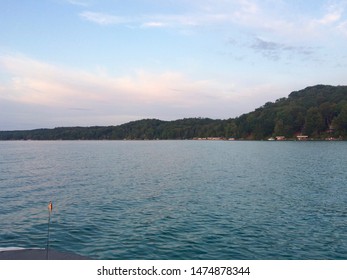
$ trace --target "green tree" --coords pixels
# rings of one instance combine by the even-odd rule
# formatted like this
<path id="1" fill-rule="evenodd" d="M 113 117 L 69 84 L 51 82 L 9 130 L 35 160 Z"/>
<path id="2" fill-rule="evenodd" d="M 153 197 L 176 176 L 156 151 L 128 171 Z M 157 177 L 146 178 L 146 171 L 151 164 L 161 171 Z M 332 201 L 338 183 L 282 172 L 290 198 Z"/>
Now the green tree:
<path id="1" fill-rule="evenodd" d="M 274 129 L 274 134 L 278 136 L 280 135 L 284 135 L 285 134 L 284 131 L 284 124 L 282 119 L 280 119 L 276 121 Z"/>
<path id="2" fill-rule="evenodd" d="M 317 136 L 324 128 L 325 127 L 323 118 L 318 108 L 316 107 L 311 107 L 307 112 L 304 128 L 304 133 L 310 136 Z"/>
<path id="3" fill-rule="evenodd" d="M 331 124 L 333 119 L 336 115 L 336 105 L 335 103 L 327 102 L 323 102 L 319 107 L 319 111 L 320 111 L 322 116 L 323 116 L 326 127 L 328 129 Z"/>
<path id="4" fill-rule="evenodd" d="M 347 104 L 343 106 L 338 116 L 334 119 L 333 124 L 334 129 L 339 133 L 342 134 L 346 135 L 347 133 Z"/>

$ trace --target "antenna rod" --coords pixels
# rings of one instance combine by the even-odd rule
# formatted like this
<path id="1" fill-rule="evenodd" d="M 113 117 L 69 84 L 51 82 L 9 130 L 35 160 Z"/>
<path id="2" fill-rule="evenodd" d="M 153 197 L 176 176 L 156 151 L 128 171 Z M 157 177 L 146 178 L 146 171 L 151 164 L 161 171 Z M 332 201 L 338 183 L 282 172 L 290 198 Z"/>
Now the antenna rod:
<path id="1" fill-rule="evenodd" d="M 47 239 L 46 255 L 46 259 L 48 260 L 49 244 L 50 228 L 50 216 L 53 209 L 53 206 L 51 200 L 48 205 L 48 211 L 49 215 L 48 218 L 48 224 Z"/>

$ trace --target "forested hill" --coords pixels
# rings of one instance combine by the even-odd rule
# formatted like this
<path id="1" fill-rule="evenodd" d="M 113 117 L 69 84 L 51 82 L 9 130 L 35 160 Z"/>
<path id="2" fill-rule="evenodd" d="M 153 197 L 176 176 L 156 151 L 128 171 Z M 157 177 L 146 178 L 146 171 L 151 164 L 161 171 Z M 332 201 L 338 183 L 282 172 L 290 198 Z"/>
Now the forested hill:
<path id="1" fill-rule="evenodd" d="M 317 139 L 334 138 L 347 140 L 347 86 L 332 86 L 318 85 L 298 91 L 293 92 L 286 98 L 279 99 L 274 102 L 269 102 L 254 111 L 232 119 L 224 120 L 215 120 L 204 118 L 192 118 L 173 121 L 163 121 L 155 119 L 148 119 L 131 122 L 117 126 L 71 127 L 63 127 L 51 129 L 40 129 L 21 131 L 0 131 L 0 140 L 94 140 L 151 139 L 186 139 L 216 137 L 255 140 L 260 140 L 283 135 L 287 139 L 294 139 L 298 135 L 306 135 L 311 138 Z"/>

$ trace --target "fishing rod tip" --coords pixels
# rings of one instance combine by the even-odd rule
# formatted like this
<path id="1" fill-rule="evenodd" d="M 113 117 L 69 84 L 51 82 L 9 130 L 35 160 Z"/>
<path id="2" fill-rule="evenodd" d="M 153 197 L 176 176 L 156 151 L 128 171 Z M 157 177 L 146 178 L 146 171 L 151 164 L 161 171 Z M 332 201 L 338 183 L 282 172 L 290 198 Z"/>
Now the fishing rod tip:
<path id="1" fill-rule="evenodd" d="M 50 201 L 48 205 L 48 209 L 51 213 L 53 209 L 52 201 Z"/>

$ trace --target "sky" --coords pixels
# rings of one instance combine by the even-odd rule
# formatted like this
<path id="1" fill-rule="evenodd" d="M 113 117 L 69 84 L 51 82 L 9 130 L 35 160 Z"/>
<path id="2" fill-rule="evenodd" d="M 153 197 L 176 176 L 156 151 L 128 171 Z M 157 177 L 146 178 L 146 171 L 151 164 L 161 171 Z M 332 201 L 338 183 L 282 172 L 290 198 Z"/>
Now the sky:
<path id="1" fill-rule="evenodd" d="M 347 0 L 126 0 L 1 0 L 0 7 L 0 130 L 10 130 L 75 126 L 116 125 L 139 119 L 152 118 L 164 120 L 173 120 L 192 117 L 223 119 L 233 118 L 254 110 L 267 102 L 286 97 L 293 91 L 318 84 L 346 85 L 347 65 Z"/>

